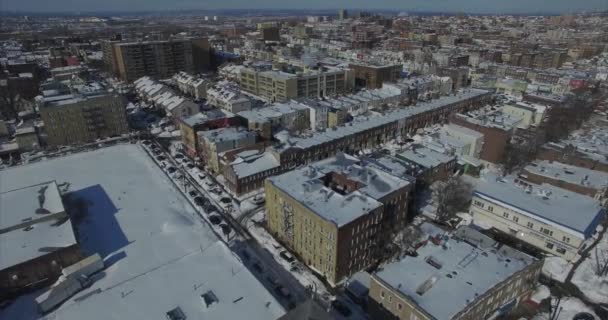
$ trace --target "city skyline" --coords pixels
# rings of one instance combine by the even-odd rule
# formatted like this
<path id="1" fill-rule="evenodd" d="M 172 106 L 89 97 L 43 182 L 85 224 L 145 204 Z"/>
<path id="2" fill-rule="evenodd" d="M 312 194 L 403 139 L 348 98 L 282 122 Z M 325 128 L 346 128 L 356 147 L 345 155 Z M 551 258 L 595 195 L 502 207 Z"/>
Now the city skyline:
<path id="1" fill-rule="evenodd" d="M 415 0 L 404 3 L 394 0 L 383 0 L 371 2 L 360 0 L 349 1 L 341 0 L 329 2 L 317 0 L 287 3 L 283 1 L 271 0 L 256 1 L 253 7 L 250 2 L 242 0 L 214 1 L 177 0 L 173 1 L 159 0 L 111 0 L 100 2 L 89 0 L 78 1 L 64 0 L 53 1 L 50 7 L 47 2 L 40 0 L 6 0 L 0 6 L 0 12 L 99 12 L 175 11 L 184 10 L 231 10 L 238 9 L 267 10 L 271 9 L 282 10 L 327 10 L 341 8 L 355 10 L 381 10 L 423 12 L 446 12 L 480 14 L 486 13 L 490 14 L 497 13 L 528 14 L 545 13 L 550 14 L 608 10 L 608 6 L 604 0 L 589 0 L 582 2 L 575 2 L 563 0 L 554 0 L 548 7 L 546 1 L 538 0 L 515 0 L 511 1 L 491 0 L 473 0 L 453 1 L 449 2 L 434 0 L 429 1 Z"/>

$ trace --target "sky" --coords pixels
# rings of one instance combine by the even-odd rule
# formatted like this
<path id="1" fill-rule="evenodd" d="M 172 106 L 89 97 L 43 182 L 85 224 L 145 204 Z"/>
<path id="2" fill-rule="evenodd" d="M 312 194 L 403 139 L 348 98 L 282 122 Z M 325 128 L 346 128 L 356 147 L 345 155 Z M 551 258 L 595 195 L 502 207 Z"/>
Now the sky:
<path id="1" fill-rule="evenodd" d="M 407 11 L 425 11 L 479 13 L 560 13 L 589 11 L 608 10 L 608 0 L 220 0 L 56 0 L 0 0 L 0 11 L 58 12 L 97 11 L 158 11 L 171 10 L 262 9 L 334 9 L 338 8 L 381 9 L 389 9 Z"/>

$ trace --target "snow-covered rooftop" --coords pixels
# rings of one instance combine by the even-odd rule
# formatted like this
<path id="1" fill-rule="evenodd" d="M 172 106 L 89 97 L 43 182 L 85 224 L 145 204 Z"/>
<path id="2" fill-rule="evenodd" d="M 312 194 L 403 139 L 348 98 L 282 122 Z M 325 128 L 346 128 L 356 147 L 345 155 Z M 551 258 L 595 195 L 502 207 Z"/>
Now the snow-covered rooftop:
<path id="1" fill-rule="evenodd" d="M 272 169 L 280 167 L 280 163 L 276 157 L 270 152 L 259 153 L 255 151 L 244 151 L 243 155 L 239 155 L 236 160 L 231 163 L 230 165 L 237 176 L 240 178 L 246 177 Z M 248 154 L 251 152 L 255 152 L 257 154 Z"/>
<path id="2" fill-rule="evenodd" d="M 271 121 L 280 118 L 284 116 L 291 115 L 308 110 L 307 106 L 298 102 L 290 101 L 286 103 L 278 103 L 268 107 L 252 110 L 239 112 L 238 115 L 246 119 L 251 122 L 262 122 Z"/>
<path id="3" fill-rule="evenodd" d="M 515 182 L 520 181 L 511 176 L 499 178 L 491 174 L 487 174 L 479 179 L 474 179 L 475 189 L 474 194 L 489 201 L 500 202 L 527 216 L 561 228 L 565 228 L 567 232 L 579 234 L 583 238 L 590 236 L 599 222 L 599 218 L 603 213 L 600 203 L 593 198 L 556 187 L 548 184 L 525 186 Z"/>
<path id="4" fill-rule="evenodd" d="M 608 173 L 589 169 L 582 167 L 573 166 L 557 162 L 550 162 L 545 160 L 543 161 L 537 161 L 525 167 L 525 170 L 531 173 L 549 178 L 568 182 L 569 183 L 591 188 L 599 190 L 608 187 Z"/>
<path id="5" fill-rule="evenodd" d="M 399 261 L 382 266 L 374 276 L 380 279 L 413 301 L 436 319 L 449 319 L 496 285 L 510 277 L 515 273 L 526 268 L 537 260 L 509 247 L 497 243 L 490 238 L 468 227 L 460 227 L 451 238 L 444 237 L 441 245 L 436 245 L 431 241 L 417 250 L 419 256 L 415 257 L 408 256 Z M 438 268 L 426 262 L 430 260 L 442 267 Z"/>
<path id="6" fill-rule="evenodd" d="M 416 146 L 411 148 L 397 154 L 396 157 L 402 159 L 412 162 L 423 167 L 427 169 L 434 168 L 440 165 L 453 161 L 456 158 L 433 150 L 427 147 L 421 146 Z"/>
<path id="7" fill-rule="evenodd" d="M 0 187 L 0 230 L 6 229 L 19 224 L 25 221 L 39 219 L 46 215 L 51 215 L 65 211 L 57 185 L 54 181 L 36 184 L 11 190 L 9 180 L 5 180 Z"/>
<path id="8" fill-rule="evenodd" d="M 168 311 L 179 306 L 189 319 L 275 319 L 286 312 L 262 285 L 201 219 L 182 194 L 177 191 L 165 175 L 138 145 L 126 144 L 57 158 L 0 171 L 0 192 L 51 179 L 69 182 L 72 195 L 87 201 L 88 209 L 85 218 L 77 227 L 80 235 L 79 243 L 85 254 L 98 253 L 103 257 L 106 265 L 101 276 L 89 287 L 68 300 L 47 317 L 65 320 L 83 319 L 83 315 L 90 320 L 165 319 Z M 1 319 L 38 319 L 40 315 L 25 316 L 34 312 L 35 306 L 16 302 L 0 312 Z M 220 301 L 207 307 L 200 296 L 211 291 Z"/>
<path id="9" fill-rule="evenodd" d="M 198 132 L 199 137 L 203 138 L 211 143 L 216 143 L 226 141 L 235 141 L 248 138 L 255 137 L 256 134 L 242 127 L 228 127 L 212 130 L 206 131 L 202 131 Z"/>
<path id="10" fill-rule="evenodd" d="M 268 178 L 272 184 L 295 199 L 326 220 L 332 221 L 340 227 L 374 210 L 383 205 L 378 200 L 391 193 L 408 186 L 410 182 L 396 177 L 377 169 L 363 165 L 358 158 L 342 154 L 281 175 Z M 348 179 L 359 182 L 359 188 L 349 193 L 342 194 L 325 185 L 322 178 L 332 173 L 345 175 Z"/>

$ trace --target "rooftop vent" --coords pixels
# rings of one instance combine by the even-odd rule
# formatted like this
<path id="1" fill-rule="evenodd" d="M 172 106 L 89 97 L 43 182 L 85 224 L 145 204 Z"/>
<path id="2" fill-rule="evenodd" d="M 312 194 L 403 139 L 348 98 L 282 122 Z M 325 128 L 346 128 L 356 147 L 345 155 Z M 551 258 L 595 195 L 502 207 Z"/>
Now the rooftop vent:
<path id="1" fill-rule="evenodd" d="M 201 294 L 201 299 L 205 308 L 209 308 L 214 304 L 219 302 L 219 300 L 212 290 L 211 292 L 211 290 L 208 291 L 202 295 Z"/>
<path id="2" fill-rule="evenodd" d="M 442 263 L 434 257 L 433 256 L 429 256 L 426 260 L 427 263 L 432 266 L 436 268 L 437 269 L 441 269 L 442 267 Z"/>
<path id="3" fill-rule="evenodd" d="M 187 319 L 186 315 L 184 313 L 181 309 L 180 307 L 177 307 L 171 310 L 166 313 L 166 318 L 169 320 L 183 320 Z"/>
<path id="4" fill-rule="evenodd" d="M 437 277 L 433 276 L 425 281 L 417 288 L 416 293 L 422 296 L 423 295 L 429 290 L 433 287 L 437 280 Z"/>

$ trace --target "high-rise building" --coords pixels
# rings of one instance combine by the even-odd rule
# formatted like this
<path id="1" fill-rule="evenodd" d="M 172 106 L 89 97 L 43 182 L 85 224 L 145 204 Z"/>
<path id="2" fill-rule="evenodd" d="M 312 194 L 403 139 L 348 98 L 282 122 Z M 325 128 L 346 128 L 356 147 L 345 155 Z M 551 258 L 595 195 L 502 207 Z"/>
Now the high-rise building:
<path id="1" fill-rule="evenodd" d="M 45 125 L 45 130 L 48 136 L 47 144 L 53 146 L 90 142 L 101 138 L 128 133 L 128 126 L 125 109 L 126 100 L 123 96 L 113 93 L 99 91 L 92 93 L 80 93 L 49 97 L 43 97 L 38 101 L 41 117 Z"/>
<path id="2" fill-rule="evenodd" d="M 339 10 L 338 14 L 339 20 L 344 20 L 348 18 L 348 15 L 347 10 L 343 9 L 342 9 L 340 10 Z"/>
<path id="3" fill-rule="evenodd" d="M 148 76 L 159 79 L 168 78 L 181 71 L 196 73 L 207 70 L 210 62 L 209 44 L 207 38 L 194 38 L 192 39 L 179 39 L 156 41 L 123 42 L 117 41 L 108 41 L 103 44 L 104 61 L 110 70 L 125 81 L 133 81 L 144 76 Z"/>
<path id="4" fill-rule="evenodd" d="M 350 64 L 350 68 L 354 71 L 355 83 L 358 86 L 370 89 L 375 89 L 382 88 L 382 84 L 385 82 L 394 82 L 398 79 L 403 67 L 400 65 L 384 65 L 362 64 Z"/>

